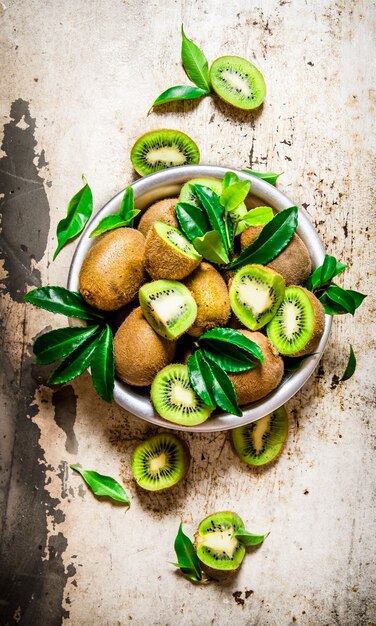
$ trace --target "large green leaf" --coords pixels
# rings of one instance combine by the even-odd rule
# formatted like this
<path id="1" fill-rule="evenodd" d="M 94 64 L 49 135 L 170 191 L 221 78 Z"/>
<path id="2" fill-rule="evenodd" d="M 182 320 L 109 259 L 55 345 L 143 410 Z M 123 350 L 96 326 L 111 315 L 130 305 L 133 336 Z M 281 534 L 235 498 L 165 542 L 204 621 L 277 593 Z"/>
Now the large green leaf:
<path id="1" fill-rule="evenodd" d="M 73 196 L 68 205 L 67 216 L 58 223 L 57 230 L 57 235 L 58 245 L 53 257 L 54 260 L 58 254 L 67 243 L 81 233 L 91 215 L 93 207 L 93 199 L 91 189 L 87 183 Z"/>
<path id="2" fill-rule="evenodd" d="M 208 360 L 213 377 L 213 391 L 216 404 L 224 410 L 234 415 L 241 416 L 242 412 L 239 407 L 236 392 L 232 382 L 226 372 L 212 360 Z"/>
<path id="3" fill-rule="evenodd" d="M 330 284 L 325 293 L 328 298 L 333 302 L 339 305 L 348 313 L 354 315 L 356 307 L 354 300 L 350 294 L 344 289 L 336 285 Z"/>
<path id="4" fill-rule="evenodd" d="M 133 227 L 134 218 L 141 212 L 134 208 L 134 192 L 132 187 L 128 186 L 124 193 L 120 207 L 118 212 L 107 216 L 102 219 L 94 230 L 90 233 L 90 237 L 95 237 L 112 230 L 122 227 Z"/>
<path id="5" fill-rule="evenodd" d="M 117 214 L 112 214 L 104 217 L 96 227 L 90 234 L 90 238 L 96 237 L 104 233 L 118 228 L 123 227 L 129 226 L 129 222 L 124 220 Z M 137 212 L 134 213 L 137 215 Z"/>
<path id="6" fill-rule="evenodd" d="M 208 407 L 215 408 L 216 404 L 212 390 L 213 381 L 211 371 L 209 366 L 203 355 L 201 350 L 196 350 L 193 355 L 189 357 L 187 365 L 190 381 L 193 388 L 197 394 Z"/>
<path id="7" fill-rule="evenodd" d="M 251 533 L 244 529 L 240 528 L 233 534 L 239 542 L 246 546 L 255 546 L 261 544 L 265 539 L 269 533 L 262 535 L 258 535 Z"/>
<path id="8" fill-rule="evenodd" d="M 130 506 L 129 498 L 122 485 L 117 481 L 111 477 L 104 475 L 92 470 L 85 470 L 76 465 L 71 465 L 70 468 L 81 474 L 85 481 L 96 496 L 103 496 L 108 497 L 118 502 L 124 503 L 125 505 Z"/>
<path id="9" fill-rule="evenodd" d="M 96 321 L 104 319 L 103 314 L 91 308 L 85 301 L 80 294 L 58 286 L 47 286 L 32 290 L 24 296 L 24 300 L 34 305 L 54 313 L 59 313 L 74 318 L 91 321 Z"/>
<path id="10" fill-rule="evenodd" d="M 264 207 L 257 207 L 249 211 L 244 215 L 242 217 L 237 226 L 236 231 L 236 235 L 240 234 L 250 226 L 264 226 L 268 223 L 273 219 L 274 215 L 273 211 L 271 207 L 266 206 Z"/>
<path id="11" fill-rule="evenodd" d="M 212 228 L 219 233 L 226 251 L 228 252 L 230 248 L 230 241 L 228 229 L 226 229 L 226 224 L 224 218 L 224 210 L 220 202 L 220 198 L 214 191 L 207 187 L 197 184 L 193 185 L 194 190 L 205 210 Z"/>
<path id="12" fill-rule="evenodd" d="M 53 362 L 59 360 L 69 354 L 93 335 L 97 333 L 99 326 L 95 325 L 87 327 L 70 327 L 58 329 L 45 333 L 37 338 L 33 346 L 33 350 L 38 364 L 48 364 Z"/>
<path id="13" fill-rule="evenodd" d="M 198 46 L 191 40 L 187 38 L 184 32 L 183 24 L 181 29 L 182 37 L 182 47 L 181 49 L 182 63 L 189 79 L 199 88 L 203 90 L 208 94 L 211 90 L 211 86 L 209 78 L 208 62 L 204 54 Z"/>
<path id="14" fill-rule="evenodd" d="M 314 270 L 307 280 L 306 284 L 306 288 L 312 291 L 321 289 L 322 288 L 329 284 L 331 280 L 345 270 L 348 266 L 345 264 L 339 262 L 332 256 L 326 254 L 323 264 L 319 267 Z"/>
<path id="15" fill-rule="evenodd" d="M 248 181 L 234 183 L 223 190 L 220 199 L 221 204 L 227 212 L 231 212 L 238 208 L 240 204 L 244 202 L 249 193 L 251 185 L 252 184 Z"/>
<path id="16" fill-rule="evenodd" d="M 179 529 L 174 543 L 174 547 L 178 562 L 175 566 L 179 568 L 188 579 L 194 582 L 198 582 L 202 581 L 203 577 L 200 563 L 194 548 L 192 542 L 182 529 L 182 523 L 180 523 Z"/>
<path id="17" fill-rule="evenodd" d="M 256 367 L 257 363 L 253 361 L 235 346 L 225 345 L 223 343 L 212 340 L 203 346 L 203 352 L 206 358 L 210 359 L 219 365 L 224 370 L 227 372 L 234 372 L 247 371 Z"/>
<path id="18" fill-rule="evenodd" d="M 206 232 L 210 231 L 211 227 L 206 214 L 201 208 L 196 205 L 180 202 L 175 206 L 176 215 L 182 230 L 188 239 L 191 241 L 198 237 L 203 237 Z"/>
<path id="19" fill-rule="evenodd" d="M 159 95 L 153 103 L 149 112 L 155 107 L 175 101 L 196 99 L 208 94 L 208 92 L 200 88 L 191 86 L 184 86 L 180 85 L 169 88 Z"/>
<path id="20" fill-rule="evenodd" d="M 283 174 L 283 172 L 276 174 L 277 173 L 265 172 L 267 173 L 256 172 L 249 169 L 243 169 L 242 171 L 246 173 L 250 174 L 268 182 L 273 185 L 275 185 L 279 176 Z"/>
<path id="21" fill-rule="evenodd" d="M 107 402 L 111 402 L 113 398 L 114 381 L 115 373 L 114 353 L 113 344 L 113 335 L 110 327 L 107 323 L 100 336 L 91 361 L 91 373 L 94 386 L 99 396 Z"/>
<path id="22" fill-rule="evenodd" d="M 92 357 L 97 346 L 100 335 L 90 337 L 90 338 L 71 352 L 69 356 L 66 357 L 54 371 L 50 377 L 48 382 L 51 384 L 59 384 L 67 382 L 81 375 L 90 365 Z"/>
<path id="23" fill-rule="evenodd" d="M 347 366 L 343 375 L 341 379 L 339 380 L 344 381 L 345 381 L 352 377 L 355 371 L 356 367 L 356 359 L 354 351 L 352 346 L 350 343 L 350 352 L 348 361 Z"/>
<path id="24" fill-rule="evenodd" d="M 242 333 L 233 328 L 216 328 L 206 332 L 199 337 L 200 344 L 205 344 L 213 341 L 222 343 L 224 351 L 226 348 L 226 344 L 234 345 L 248 353 L 263 363 L 264 361 L 264 357 L 261 349 L 256 342 L 252 341 Z"/>

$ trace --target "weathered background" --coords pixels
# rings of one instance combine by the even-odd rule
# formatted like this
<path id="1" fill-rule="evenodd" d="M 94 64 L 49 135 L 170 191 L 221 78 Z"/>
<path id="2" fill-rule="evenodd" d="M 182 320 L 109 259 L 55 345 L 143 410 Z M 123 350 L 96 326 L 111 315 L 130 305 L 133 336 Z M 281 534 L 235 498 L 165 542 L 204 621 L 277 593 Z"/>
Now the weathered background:
<path id="1" fill-rule="evenodd" d="M 0 7 L 1 118 L 4 125 L 0 158 L 3 265 L 2 300 L 3 392 L 1 414 L 1 578 L 0 623 L 38 626 L 161 625 L 239 625 L 284 626 L 288 624 L 369 626 L 375 623 L 375 432 L 372 391 L 375 306 L 372 275 L 375 161 L 375 2 L 355 0 L 303 2 L 299 0 L 230 1 L 52 0 L 4 0 Z M 41 331 L 66 324 L 64 319 L 23 304 L 22 295 L 34 285 L 65 284 L 74 245 L 67 247 L 52 264 L 56 224 L 65 213 L 67 202 L 80 185 L 83 171 L 94 192 L 96 210 L 134 178 L 128 154 L 135 139 L 145 131 L 160 127 L 178 128 L 190 134 L 201 147 L 202 162 L 285 172 L 278 186 L 308 211 L 329 252 L 351 265 L 339 282 L 370 295 L 355 316 L 336 318 L 328 348 L 317 373 L 290 404 L 292 420 L 288 446 L 277 464 L 264 471 L 252 472 L 233 455 L 227 434 L 183 434 L 193 453 L 192 468 L 184 484 L 170 495 L 138 494 L 131 480 L 129 461 L 133 446 L 152 430 L 147 424 L 96 398 L 88 374 L 58 390 L 47 387 L 48 369 L 35 366 L 31 350 L 32 339 Z M 153 99 L 168 86 L 186 81 L 180 62 L 180 23 L 212 60 L 223 54 L 238 54 L 256 62 L 265 76 L 269 93 L 262 109 L 252 114 L 238 112 L 211 98 L 145 115 Z M 251 530 L 272 532 L 263 546 L 247 558 L 232 584 L 194 587 L 167 563 L 174 559 L 173 541 L 181 517 L 189 535 L 203 516 L 220 509 L 236 509 Z M 68 466 L 75 462 L 122 479 L 133 500 L 130 511 L 96 500 Z M 350 340 L 359 360 L 355 376 L 347 383 L 338 383 L 346 364 Z"/>

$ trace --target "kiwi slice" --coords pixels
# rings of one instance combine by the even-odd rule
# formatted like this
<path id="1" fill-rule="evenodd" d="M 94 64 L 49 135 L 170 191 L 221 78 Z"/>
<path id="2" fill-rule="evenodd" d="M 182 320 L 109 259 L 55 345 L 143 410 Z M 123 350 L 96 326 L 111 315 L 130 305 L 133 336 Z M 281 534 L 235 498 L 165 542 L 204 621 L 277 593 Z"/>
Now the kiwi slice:
<path id="1" fill-rule="evenodd" d="M 285 289 L 285 283 L 283 277 L 275 271 L 263 266 L 254 264 L 250 264 L 243 267 L 237 271 L 230 283 L 229 293 L 231 308 L 240 321 L 248 328 L 252 330 L 256 330 L 260 328 L 270 321 L 277 311 L 279 306 L 282 301 Z"/>
<path id="2" fill-rule="evenodd" d="M 155 279 L 167 278 L 179 280 L 184 278 L 190 274 L 200 264 L 202 257 L 195 249 L 191 243 L 180 230 L 162 222 L 158 221 L 152 225 L 147 236 L 145 244 L 145 267 L 148 273 Z"/>
<path id="3" fill-rule="evenodd" d="M 195 546 L 198 557 L 202 564 L 205 571 L 215 578 L 215 575 L 222 572 L 230 572 L 238 569 L 245 555 L 246 550 L 244 545 L 240 543 L 234 535 L 240 529 L 244 529 L 244 524 L 241 518 L 235 513 L 229 511 L 215 513 L 202 520 L 195 535 Z"/>
<path id="4" fill-rule="evenodd" d="M 323 306 L 313 293 L 300 286 L 290 286 L 286 288 L 284 296 L 280 306 L 275 316 L 267 326 L 267 334 L 272 343 L 281 354 L 291 356 L 303 356 L 309 354 L 315 350 L 319 343 L 323 334 L 325 326 L 325 315 Z"/>
<path id="5" fill-rule="evenodd" d="M 265 98 L 266 94 L 266 87 L 264 79 L 261 73 L 255 66 L 245 59 L 237 56 L 224 56 L 215 60 L 210 69 L 210 80 L 214 90 L 221 99 L 238 108 L 247 110 L 254 109 L 261 105 Z"/>
<path id="6" fill-rule="evenodd" d="M 131 462 L 131 467 L 134 478 L 137 484 L 142 488 L 149 491 L 159 491 L 170 488 L 180 482 L 184 477 L 188 471 L 190 460 L 190 455 L 188 447 L 181 439 L 174 435 L 169 433 L 158 434 L 144 441 L 137 446 L 133 452 Z"/>
<path id="7" fill-rule="evenodd" d="M 270 414 L 250 424 L 236 428 L 231 432 L 233 444 L 236 452 L 241 460 L 252 466 L 261 466 L 269 463 L 276 459 L 284 447 L 288 435 L 289 421 L 288 414 L 284 406 L 282 406 Z"/>
<path id="8" fill-rule="evenodd" d="M 197 184 L 208 187 L 218 195 L 220 196 L 222 192 L 222 181 L 214 178 L 194 178 L 185 183 L 181 189 L 179 201 L 201 206 L 201 204 L 196 194 L 193 189 L 193 185 Z M 247 207 L 243 201 L 237 209 L 231 212 L 231 217 L 238 219 L 244 215 L 247 211 Z"/>
<path id="9" fill-rule="evenodd" d="M 159 129 L 147 133 L 138 138 L 131 150 L 131 160 L 134 168 L 139 175 L 144 176 L 173 166 L 199 164 L 200 156 L 199 150 L 195 142 L 186 134 L 176 130 L 164 129 Z"/>
<path id="10" fill-rule="evenodd" d="M 169 340 L 175 340 L 190 328 L 196 319 L 197 311 L 197 306 L 193 297 L 187 287 L 178 281 L 168 280 L 159 280 L 144 284 L 139 291 L 139 299 L 142 311 L 145 318 L 156 332 L 163 337 Z"/>
<path id="11" fill-rule="evenodd" d="M 204 403 L 195 392 L 190 382 L 187 366 L 182 364 L 171 364 L 162 369 L 155 377 L 151 387 L 151 398 L 155 409 L 161 417 L 171 422 L 184 426 L 192 426 L 203 423 L 208 418 L 213 410 Z"/>

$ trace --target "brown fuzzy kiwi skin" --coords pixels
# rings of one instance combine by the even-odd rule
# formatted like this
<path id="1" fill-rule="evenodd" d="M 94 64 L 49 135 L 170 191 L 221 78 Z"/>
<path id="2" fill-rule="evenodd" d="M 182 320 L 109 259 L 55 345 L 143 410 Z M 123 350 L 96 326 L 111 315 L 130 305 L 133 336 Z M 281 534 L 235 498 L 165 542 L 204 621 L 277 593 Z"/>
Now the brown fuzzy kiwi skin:
<path id="1" fill-rule="evenodd" d="M 311 261 L 308 250 L 303 242 L 297 234 L 294 234 L 292 239 L 283 251 L 274 259 L 266 265 L 283 276 L 287 286 L 292 285 L 299 285 L 305 283 L 309 276 L 312 268 Z M 252 226 L 241 233 L 240 237 L 241 249 L 243 250 L 257 238 L 261 232 L 263 227 L 259 226 Z"/>
<path id="2" fill-rule="evenodd" d="M 300 350 L 295 353 L 287 355 L 290 357 L 298 357 L 308 355 L 315 351 L 321 339 L 325 329 L 325 312 L 324 308 L 322 304 L 316 297 L 312 292 L 303 287 L 299 286 L 298 287 L 303 290 L 310 300 L 313 307 L 315 323 L 314 330 L 311 338 L 309 342 Z"/>
<path id="3" fill-rule="evenodd" d="M 144 258 L 146 270 L 154 280 L 162 279 L 181 280 L 185 278 L 197 268 L 202 259 L 189 258 L 181 253 L 174 247 L 166 242 L 158 233 L 153 225 L 150 229 L 146 238 Z"/>
<path id="4" fill-rule="evenodd" d="M 158 371 L 173 361 L 176 349 L 176 342 L 170 341 L 157 334 L 151 327 L 143 316 L 141 307 L 138 307 L 127 317 L 116 333 L 114 339 L 114 347 L 116 374 L 120 379 L 129 384 L 140 387 L 150 385 Z"/>
<path id="5" fill-rule="evenodd" d="M 131 302 L 137 294 L 140 287 L 147 280 L 143 261 L 145 238 L 140 232 L 132 228 L 119 228 L 100 236 L 91 247 L 82 264 L 79 276 L 79 290 L 85 300 L 94 307 L 104 311 L 114 311 Z"/>
<path id="6" fill-rule="evenodd" d="M 259 332 L 255 332 L 240 329 L 239 331 L 251 340 L 258 344 L 262 351 L 265 360 L 254 368 L 244 372 L 234 373 L 228 374 L 235 388 L 238 398 L 239 405 L 243 405 L 251 403 L 261 399 L 275 389 L 281 382 L 284 371 L 284 365 L 283 360 L 272 343 L 266 336 Z"/>
<path id="7" fill-rule="evenodd" d="M 151 205 L 142 215 L 137 229 L 146 237 L 150 229 L 154 222 L 159 221 L 175 227 L 175 228 L 179 228 L 179 224 L 176 216 L 175 209 L 176 205 L 179 200 L 178 198 L 166 198 Z"/>
<path id="8" fill-rule="evenodd" d="M 197 304 L 197 317 L 192 327 L 187 331 L 189 335 L 196 337 L 213 328 L 224 326 L 229 320 L 231 313 L 230 301 L 226 284 L 219 272 L 210 264 L 206 262 L 202 262 L 198 268 L 186 279 L 185 284 L 191 292 Z"/>

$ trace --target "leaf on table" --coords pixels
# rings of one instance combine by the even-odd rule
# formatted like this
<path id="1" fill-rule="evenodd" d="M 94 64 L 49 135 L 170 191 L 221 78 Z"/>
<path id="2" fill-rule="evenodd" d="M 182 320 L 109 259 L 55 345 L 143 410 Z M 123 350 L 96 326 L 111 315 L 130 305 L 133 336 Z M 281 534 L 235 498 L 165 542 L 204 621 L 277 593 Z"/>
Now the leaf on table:
<path id="1" fill-rule="evenodd" d="M 347 366 L 343 375 L 340 381 L 345 381 L 352 377 L 355 371 L 356 367 L 356 359 L 354 351 L 352 346 L 350 343 L 350 352 L 348 361 Z"/>
<path id="2" fill-rule="evenodd" d="M 104 496 L 125 504 L 129 507 L 130 505 L 130 501 L 128 496 L 122 485 L 117 481 L 111 477 L 104 475 L 92 470 L 85 470 L 76 465 L 71 465 L 70 468 L 75 471 L 81 474 L 85 481 L 96 496 Z"/>
<path id="3" fill-rule="evenodd" d="M 190 80 L 207 94 L 211 93 L 211 86 L 209 77 L 208 62 L 203 52 L 193 41 L 186 37 L 182 24 L 181 30 L 182 40 L 181 54 L 183 66 L 187 75 Z"/>
<path id="4" fill-rule="evenodd" d="M 80 293 L 74 292 L 62 287 L 54 286 L 47 286 L 45 287 L 37 288 L 29 292 L 24 296 L 24 300 L 34 305 L 54 313 L 62 314 L 74 318 L 91 321 L 96 321 L 104 319 L 103 314 L 89 306 L 82 297 Z"/>
<path id="5" fill-rule="evenodd" d="M 99 340 L 100 335 L 97 334 L 91 337 L 70 353 L 58 366 L 51 375 L 48 382 L 51 384 L 62 384 L 79 376 L 90 366 L 91 360 Z"/>
<path id="6" fill-rule="evenodd" d="M 67 216 L 58 223 L 56 234 L 57 234 L 58 245 L 54 254 L 53 259 L 54 260 L 64 246 L 75 237 L 81 233 L 91 215 L 93 207 L 93 201 L 92 192 L 87 182 L 72 198 L 68 205 Z"/>
<path id="7" fill-rule="evenodd" d="M 199 582 L 203 580 L 202 572 L 199 560 L 191 540 L 189 538 L 182 530 L 182 523 L 180 523 L 179 529 L 174 543 L 174 547 L 178 563 L 173 565 L 181 569 L 182 573 L 190 580 L 193 582 Z"/>
<path id="8" fill-rule="evenodd" d="M 180 85 L 178 86 L 174 86 L 169 88 L 159 95 L 153 103 L 149 111 L 149 113 L 156 107 L 171 102 L 185 100 L 190 100 L 199 98 L 203 96 L 208 95 L 208 92 L 198 87 Z"/>
<path id="9" fill-rule="evenodd" d="M 103 330 L 98 340 L 91 362 L 91 373 L 94 386 L 99 396 L 107 402 L 111 402 L 113 397 L 115 370 L 113 339 L 112 331 L 108 323 Z"/>
<path id="10" fill-rule="evenodd" d="M 259 535 L 251 533 L 244 529 L 240 528 L 233 534 L 239 542 L 246 546 L 255 546 L 261 544 L 265 539 L 269 533 L 263 535 Z"/>
<path id="11" fill-rule="evenodd" d="M 59 360 L 69 354 L 93 335 L 97 333 L 99 326 L 95 325 L 87 327 L 71 327 L 63 328 L 51 331 L 39 336 L 34 342 L 33 349 L 38 364 L 48 364 L 53 362 Z"/>

